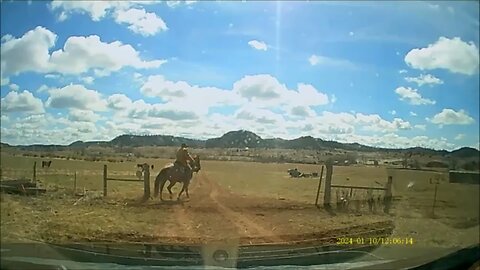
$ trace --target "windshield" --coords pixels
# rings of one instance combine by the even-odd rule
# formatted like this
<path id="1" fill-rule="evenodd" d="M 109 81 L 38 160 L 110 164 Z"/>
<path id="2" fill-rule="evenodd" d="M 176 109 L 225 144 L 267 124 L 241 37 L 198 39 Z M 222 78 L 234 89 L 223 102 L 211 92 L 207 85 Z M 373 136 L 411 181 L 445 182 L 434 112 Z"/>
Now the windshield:
<path id="1" fill-rule="evenodd" d="M 1 250 L 11 258 L 37 258 L 39 247 L 21 255 L 12 252 L 21 243 L 48 245 L 66 261 L 82 261 L 137 265 L 207 265 L 249 267 L 268 265 L 311 265 L 355 263 L 385 262 L 417 257 L 429 262 L 452 252 L 479 243 L 479 1 L 447 2 L 234 1 L 1 1 Z"/>

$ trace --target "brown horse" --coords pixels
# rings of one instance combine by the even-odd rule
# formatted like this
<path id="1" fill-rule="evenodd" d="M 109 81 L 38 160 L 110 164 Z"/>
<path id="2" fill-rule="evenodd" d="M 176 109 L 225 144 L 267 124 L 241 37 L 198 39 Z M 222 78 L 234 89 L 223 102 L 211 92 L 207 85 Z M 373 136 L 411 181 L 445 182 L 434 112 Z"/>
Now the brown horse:
<path id="1" fill-rule="evenodd" d="M 163 202 L 162 194 L 164 186 L 167 180 L 171 183 L 166 187 L 170 194 L 170 199 L 172 199 L 172 194 L 171 188 L 178 182 L 183 183 L 182 189 L 178 195 L 177 200 L 180 200 L 180 197 L 183 192 L 186 192 L 187 198 L 189 198 L 188 187 L 193 176 L 193 172 L 197 173 L 201 170 L 200 160 L 199 156 L 195 155 L 193 164 L 189 164 L 192 166 L 192 170 L 187 170 L 189 171 L 185 173 L 177 171 L 177 166 L 171 163 L 166 165 L 165 167 L 161 169 L 155 180 L 154 192 L 154 196 L 157 197 L 160 192 L 160 198 Z"/>

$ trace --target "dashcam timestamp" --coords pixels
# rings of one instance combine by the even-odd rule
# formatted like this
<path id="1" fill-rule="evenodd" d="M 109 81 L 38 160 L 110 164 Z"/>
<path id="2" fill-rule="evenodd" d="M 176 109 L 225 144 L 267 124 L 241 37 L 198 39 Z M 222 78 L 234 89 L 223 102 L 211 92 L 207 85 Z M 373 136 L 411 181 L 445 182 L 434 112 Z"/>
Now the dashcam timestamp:
<path id="1" fill-rule="evenodd" d="M 355 237 L 357 238 L 351 237 L 339 237 L 341 238 L 337 238 L 337 240 L 336 244 L 339 245 L 413 245 L 415 240 L 411 237 Z"/>

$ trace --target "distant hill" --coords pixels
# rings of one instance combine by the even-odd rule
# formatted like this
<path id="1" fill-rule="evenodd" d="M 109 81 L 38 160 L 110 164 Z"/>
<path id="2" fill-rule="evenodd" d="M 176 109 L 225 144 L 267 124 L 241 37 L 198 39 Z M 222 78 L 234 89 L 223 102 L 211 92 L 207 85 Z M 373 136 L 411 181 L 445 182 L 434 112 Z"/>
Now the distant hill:
<path id="1" fill-rule="evenodd" d="M 163 135 L 148 135 L 144 136 L 136 135 L 122 135 L 115 138 L 111 141 L 109 143 L 110 146 L 127 146 L 131 147 L 146 146 L 180 146 L 181 143 L 185 143 L 192 147 L 205 147 L 205 142 L 201 140 L 196 140 L 179 137 Z"/>
<path id="2" fill-rule="evenodd" d="M 218 138 L 215 138 L 206 140 L 205 145 L 208 148 L 243 148 L 248 147 L 252 148 L 261 147 L 265 147 L 264 141 L 261 137 L 250 131 L 241 130 L 239 131 L 231 131 Z"/>
<path id="3" fill-rule="evenodd" d="M 480 156 L 480 152 L 476 149 L 468 147 L 464 147 L 459 149 L 458 149 L 451 152 L 450 153 L 451 156 L 460 158 L 475 157 L 475 156 L 478 157 Z"/>
<path id="4" fill-rule="evenodd" d="M 110 141 L 92 141 L 88 142 L 78 141 L 74 142 L 67 146 L 63 145 L 39 145 L 15 146 L 21 150 L 42 151 L 50 151 L 61 150 L 69 148 L 86 148 L 91 146 L 114 147 L 164 146 L 180 146 L 181 143 L 187 143 L 190 147 L 203 148 L 243 148 L 247 147 L 252 148 L 302 149 L 319 150 L 332 150 L 334 149 L 348 151 L 373 152 L 387 152 L 405 154 L 441 155 L 443 156 L 448 155 L 459 158 L 480 157 L 480 152 L 474 148 L 464 147 L 450 152 L 445 150 L 436 150 L 420 147 L 416 147 L 404 149 L 398 149 L 380 148 L 362 145 L 357 143 L 342 143 L 334 141 L 328 141 L 310 136 L 305 136 L 290 140 L 278 138 L 264 139 L 252 132 L 245 130 L 229 131 L 220 137 L 203 140 L 198 140 L 166 135 L 121 135 Z M 1 148 L 13 147 L 5 143 L 2 143 Z"/>

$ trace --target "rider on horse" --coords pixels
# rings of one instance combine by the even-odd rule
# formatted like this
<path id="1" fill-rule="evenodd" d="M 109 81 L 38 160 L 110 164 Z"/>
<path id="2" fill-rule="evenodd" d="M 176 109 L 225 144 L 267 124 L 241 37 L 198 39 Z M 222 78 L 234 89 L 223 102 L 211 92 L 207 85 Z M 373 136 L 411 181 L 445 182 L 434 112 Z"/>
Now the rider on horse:
<path id="1" fill-rule="evenodd" d="M 193 164 L 194 160 L 193 158 L 188 152 L 188 146 L 184 143 L 182 143 L 181 147 L 177 150 L 175 164 L 180 169 L 182 173 L 185 173 L 191 170 L 191 168 L 188 163 L 188 161 L 192 162 Z"/>

